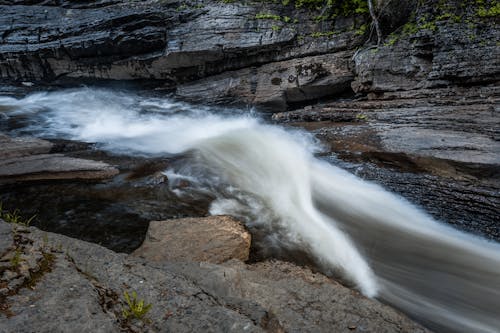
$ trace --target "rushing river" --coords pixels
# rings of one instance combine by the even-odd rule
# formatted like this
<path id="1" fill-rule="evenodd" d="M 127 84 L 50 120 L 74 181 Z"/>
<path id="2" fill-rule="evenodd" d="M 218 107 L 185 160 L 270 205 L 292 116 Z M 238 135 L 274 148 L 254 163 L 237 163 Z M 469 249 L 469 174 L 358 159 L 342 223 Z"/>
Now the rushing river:
<path id="1" fill-rule="evenodd" d="M 300 248 L 312 256 L 325 273 L 341 276 L 369 297 L 376 297 L 401 309 L 433 329 L 454 332 L 500 332 L 500 245 L 455 230 L 434 220 L 424 212 L 379 186 L 362 180 L 343 170 L 314 157 L 315 152 L 321 151 L 321 145 L 305 132 L 287 130 L 266 123 L 247 111 L 192 106 L 169 100 L 101 90 L 79 89 L 59 92 L 33 94 L 21 99 L 0 96 L 0 105 L 5 117 L 20 117 L 25 120 L 20 132 L 51 138 L 64 138 L 98 143 L 101 148 L 122 154 L 169 155 L 191 151 L 194 157 L 180 170 L 164 170 L 168 177 L 185 177 L 201 188 L 209 189 L 216 197 L 210 208 L 212 214 L 232 214 L 266 231 L 268 245 L 292 249 Z"/>

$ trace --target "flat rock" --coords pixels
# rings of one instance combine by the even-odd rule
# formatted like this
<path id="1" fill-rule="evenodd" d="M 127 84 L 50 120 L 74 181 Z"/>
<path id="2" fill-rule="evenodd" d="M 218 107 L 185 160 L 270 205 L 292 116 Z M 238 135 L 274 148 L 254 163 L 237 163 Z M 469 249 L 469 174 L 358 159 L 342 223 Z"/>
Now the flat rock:
<path id="1" fill-rule="evenodd" d="M 168 268 L 186 276 L 220 301 L 237 308 L 258 318 L 258 312 L 248 304 L 255 304 L 265 309 L 272 309 L 273 319 L 284 332 L 428 332 L 424 328 L 410 321 L 404 316 L 391 308 L 364 297 L 358 293 L 345 287 L 321 274 L 313 273 L 309 270 L 287 262 L 271 261 L 248 265 L 235 261 L 231 261 L 223 265 L 187 263 L 171 264 Z"/>
<path id="2" fill-rule="evenodd" d="M 105 163 L 96 161 L 69 157 L 59 154 L 41 154 L 0 160 L 0 183 L 8 183 L 22 181 L 71 179 L 74 180 L 98 180 L 110 178 L 118 173 L 117 169 Z"/>
<path id="3" fill-rule="evenodd" d="M 49 152 L 53 146 L 53 144 L 45 140 L 38 139 L 30 137 L 26 137 L 12 138 L 8 136 L 0 134 L 0 161 L 12 158 L 21 157 L 36 154 L 45 154 Z"/>
<path id="4" fill-rule="evenodd" d="M 43 232 L 31 227 L 31 233 L 22 235 L 33 242 L 32 248 L 53 256 L 52 268 L 41 273 L 35 286 L 28 288 L 22 287 L 14 293 L 5 298 L 0 298 L 1 312 L 0 310 L 1 333 L 11 333 L 38 332 L 42 333 L 63 332 L 233 332 L 263 332 L 264 328 L 253 322 L 249 317 L 219 303 L 192 282 L 182 276 L 163 269 L 152 267 L 141 261 L 118 254 L 97 245 L 58 235 Z M 136 319 L 125 320 L 121 310 L 127 307 L 124 296 L 125 290 L 130 294 L 136 291 L 138 298 L 153 306 L 143 321 Z"/>
<path id="5" fill-rule="evenodd" d="M 1 332 L 123 332 L 353 332 L 427 332 L 423 328 L 391 308 L 361 295 L 321 275 L 288 263 L 278 262 L 267 262 L 249 266 L 236 259 L 223 265 L 207 263 L 150 263 L 135 257 L 116 253 L 97 245 L 55 234 L 43 232 L 33 227 L 22 235 L 27 252 L 40 252 L 52 255 L 51 268 L 42 272 L 32 288 L 21 287 L 14 293 L 0 299 L 2 308 L 0 312 Z M 121 310 L 127 307 L 124 296 L 124 291 L 136 292 L 139 299 L 152 306 L 144 321 L 133 319 L 125 320 Z M 12 235 L 0 233 L 0 238 L 12 239 Z"/>
<path id="6" fill-rule="evenodd" d="M 132 255 L 156 262 L 169 261 L 187 261 L 221 263 L 231 259 L 248 260 L 251 241 L 251 236 L 240 222 L 229 216 L 212 216 L 203 218 L 185 218 L 151 222 L 144 242 Z"/>

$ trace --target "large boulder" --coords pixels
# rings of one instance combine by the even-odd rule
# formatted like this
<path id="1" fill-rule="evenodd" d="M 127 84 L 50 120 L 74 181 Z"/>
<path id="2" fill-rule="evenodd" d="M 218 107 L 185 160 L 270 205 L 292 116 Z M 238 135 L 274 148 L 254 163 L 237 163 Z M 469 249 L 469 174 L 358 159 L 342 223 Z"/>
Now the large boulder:
<path id="1" fill-rule="evenodd" d="M 221 263 L 231 259 L 248 260 L 251 242 L 251 236 L 240 222 L 229 216 L 212 216 L 203 218 L 185 218 L 151 222 L 144 242 L 132 255 L 156 262 L 169 261 L 187 261 Z"/>

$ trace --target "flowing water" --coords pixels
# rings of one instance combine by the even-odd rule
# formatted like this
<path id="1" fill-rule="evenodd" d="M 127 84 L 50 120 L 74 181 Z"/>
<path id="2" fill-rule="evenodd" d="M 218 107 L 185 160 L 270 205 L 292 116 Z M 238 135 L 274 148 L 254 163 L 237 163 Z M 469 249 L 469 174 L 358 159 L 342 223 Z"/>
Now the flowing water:
<path id="1" fill-rule="evenodd" d="M 64 138 L 98 143 L 101 148 L 123 154 L 166 155 L 191 152 L 193 157 L 179 170 L 164 170 L 170 179 L 185 178 L 200 187 L 211 191 L 216 197 L 210 208 L 212 214 L 232 214 L 241 218 L 249 225 L 265 231 L 267 235 L 265 245 L 271 248 L 300 249 L 311 255 L 325 273 L 343 277 L 367 296 L 376 297 L 401 309 L 435 330 L 455 332 L 500 332 L 500 245 L 457 231 L 434 220 L 430 216 L 399 197 L 374 184 L 359 179 L 345 171 L 314 157 L 321 147 L 309 134 L 299 131 L 293 131 L 267 124 L 248 111 L 191 106 L 169 100 L 101 90 L 80 89 L 58 92 L 33 94 L 22 99 L 0 98 L 0 106 L 6 118 L 21 119 L 18 132 L 54 138 Z M 179 189 L 178 196 L 190 195 Z"/>

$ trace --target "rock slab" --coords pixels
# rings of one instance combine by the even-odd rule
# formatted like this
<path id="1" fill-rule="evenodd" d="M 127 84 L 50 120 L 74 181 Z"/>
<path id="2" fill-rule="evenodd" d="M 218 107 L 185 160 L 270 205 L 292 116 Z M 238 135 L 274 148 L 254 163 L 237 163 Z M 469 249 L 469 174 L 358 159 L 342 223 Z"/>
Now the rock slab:
<path id="1" fill-rule="evenodd" d="M 103 162 L 70 157 L 60 154 L 50 154 L 53 144 L 47 141 L 30 137 L 13 138 L 0 134 L 0 184 L 13 183 L 23 181 L 56 180 L 101 180 L 110 178 L 119 173 L 117 169 Z"/>
<path id="2" fill-rule="evenodd" d="M 248 260 L 251 241 L 251 236 L 241 223 L 229 216 L 212 216 L 203 218 L 186 218 L 151 222 L 144 242 L 132 255 L 156 262 L 169 261 L 187 261 L 221 263 L 231 259 Z"/>
<path id="3" fill-rule="evenodd" d="M 156 264 L 134 257 L 116 253 L 97 245 L 55 234 L 43 232 L 33 227 L 22 232 L 24 253 L 29 261 L 29 253 L 42 253 L 51 255 L 51 268 L 40 273 L 35 284 L 28 288 L 22 286 L 6 297 L 0 298 L 0 309 L 8 309 L 8 313 L 0 311 L 0 332 L 93 332 L 318 332 L 428 332 L 426 330 L 389 307 L 364 297 L 321 275 L 288 263 L 267 262 L 249 266 L 235 259 L 223 265 L 207 263 L 182 263 Z M 143 320 L 123 318 L 122 309 L 127 307 L 123 291 L 136 292 L 139 298 L 152 306 Z M 5 231 L 11 226 L 0 220 L 0 241 L 12 242 L 13 234 Z"/>

